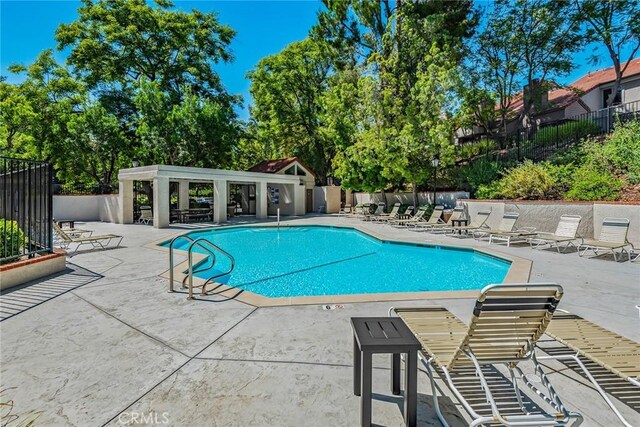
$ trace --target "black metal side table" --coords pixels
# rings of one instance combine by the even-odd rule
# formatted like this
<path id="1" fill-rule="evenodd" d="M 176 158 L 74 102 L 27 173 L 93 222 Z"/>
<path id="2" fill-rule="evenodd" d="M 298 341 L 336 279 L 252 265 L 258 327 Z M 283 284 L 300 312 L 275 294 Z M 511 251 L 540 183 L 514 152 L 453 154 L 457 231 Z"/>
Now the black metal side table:
<path id="1" fill-rule="evenodd" d="M 405 366 L 404 415 L 406 426 L 416 426 L 417 420 L 417 353 L 421 346 L 418 340 L 401 319 L 390 317 L 381 317 L 361 318 L 350 318 L 354 335 L 354 394 L 361 397 L 361 420 L 362 426 L 371 426 L 372 353 L 387 353 L 392 354 L 391 384 L 392 394 L 400 395 L 400 371 L 401 353 L 406 353 Z"/>

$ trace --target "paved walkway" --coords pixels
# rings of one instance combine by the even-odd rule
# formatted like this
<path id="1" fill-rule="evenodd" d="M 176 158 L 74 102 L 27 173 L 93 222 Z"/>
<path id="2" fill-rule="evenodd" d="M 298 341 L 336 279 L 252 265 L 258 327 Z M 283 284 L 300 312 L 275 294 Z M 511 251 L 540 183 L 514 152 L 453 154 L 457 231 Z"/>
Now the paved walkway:
<path id="1" fill-rule="evenodd" d="M 36 418 L 38 425 L 134 425 L 133 418 L 146 423 L 182 426 L 218 425 L 223 426 L 353 426 L 359 423 L 359 401 L 352 393 L 352 348 L 349 317 L 386 315 L 389 302 L 345 304 L 343 308 L 328 311 L 319 305 L 257 308 L 234 300 L 187 301 L 182 294 L 167 294 L 168 282 L 159 275 L 169 267 L 166 253 L 143 247 L 146 243 L 175 234 L 180 229 L 156 230 L 149 226 L 90 223 L 81 225 L 98 233 L 124 233 L 123 248 L 76 254 L 67 261 L 89 272 L 90 282 L 78 284 L 76 270 L 55 278 L 70 289 L 0 323 L 1 402 L 12 401 L 11 415 L 23 421 Z M 589 259 L 520 247 L 499 247 L 498 250 L 534 260 L 531 281 L 557 281 L 565 287 L 566 294 L 560 306 L 640 342 L 640 322 L 634 305 L 640 302 L 640 265 L 603 259 Z M 600 398 L 571 367 L 556 363 L 549 365 L 551 380 L 569 407 L 586 415 L 585 426 L 620 425 Z M 389 393 L 389 357 L 375 357 L 373 420 L 379 425 L 402 426 L 401 399 Z M 438 425 L 431 402 L 432 391 L 424 374 L 419 374 L 419 425 Z M 442 304 L 468 322 L 473 301 L 466 298 L 428 301 L 411 301 L 402 304 Z M 445 397 L 445 413 L 451 425 L 467 425 L 466 417 L 457 405 Z M 347 224 L 355 220 L 325 216 L 291 219 L 291 223 Z M 365 224 L 386 236 L 417 236 L 414 232 L 393 229 L 385 225 Z M 442 243 L 487 246 L 483 243 L 423 234 L 425 240 Z M 620 404 L 623 411 L 634 425 L 640 425 L 639 409 Z M 500 372 L 495 371 L 495 382 L 505 381 Z"/>

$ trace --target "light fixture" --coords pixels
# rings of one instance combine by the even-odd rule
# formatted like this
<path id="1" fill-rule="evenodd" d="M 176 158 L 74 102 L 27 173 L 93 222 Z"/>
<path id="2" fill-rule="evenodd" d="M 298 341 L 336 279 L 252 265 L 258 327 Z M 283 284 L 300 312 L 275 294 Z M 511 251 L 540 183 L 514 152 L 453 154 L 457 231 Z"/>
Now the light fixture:
<path id="1" fill-rule="evenodd" d="M 132 161 L 132 167 L 137 168 L 139 165 L 139 161 L 135 159 L 133 160 Z"/>
<path id="2" fill-rule="evenodd" d="M 436 154 L 432 160 L 432 166 L 435 168 L 437 168 L 439 164 L 439 155 Z"/>

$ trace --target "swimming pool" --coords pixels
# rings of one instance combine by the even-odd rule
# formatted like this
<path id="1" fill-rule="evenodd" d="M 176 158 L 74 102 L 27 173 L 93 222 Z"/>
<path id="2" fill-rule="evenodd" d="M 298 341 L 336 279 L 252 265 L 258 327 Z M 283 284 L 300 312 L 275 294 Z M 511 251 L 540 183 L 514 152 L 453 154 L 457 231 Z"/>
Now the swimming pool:
<path id="1" fill-rule="evenodd" d="M 203 237 L 230 253 L 235 259 L 235 268 L 231 274 L 215 280 L 221 283 L 271 298 L 307 296 L 463 290 L 477 290 L 488 284 L 502 282 L 509 269 L 511 262 L 463 248 L 397 243 L 382 241 L 354 229 L 328 226 L 290 226 L 284 227 L 238 227 L 192 232 L 188 234 L 192 239 Z M 228 269 L 230 262 L 223 256 L 218 256 L 216 266 L 195 275 L 204 279 Z M 180 239 L 173 244 L 176 249 L 186 250 L 190 243 L 185 239 Z M 168 247 L 169 242 L 163 242 L 163 246 Z M 195 248 L 200 254 L 205 251 Z"/>

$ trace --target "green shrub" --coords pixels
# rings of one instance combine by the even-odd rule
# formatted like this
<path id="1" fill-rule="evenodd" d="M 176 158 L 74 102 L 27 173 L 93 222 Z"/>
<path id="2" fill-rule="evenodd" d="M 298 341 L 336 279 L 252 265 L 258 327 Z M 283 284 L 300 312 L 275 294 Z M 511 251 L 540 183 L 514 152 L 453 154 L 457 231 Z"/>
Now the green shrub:
<path id="1" fill-rule="evenodd" d="M 499 180 L 491 183 L 479 185 L 475 191 L 475 197 L 478 199 L 493 199 L 500 198 L 499 187 Z"/>
<path id="2" fill-rule="evenodd" d="M 609 172 L 601 170 L 595 170 L 585 165 L 577 170 L 570 190 L 566 194 L 565 198 L 571 200 L 615 200 L 619 198 L 621 189 L 623 188 L 623 182 L 618 178 Z"/>
<path id="3" fill-rule="evenodd" d="M 458 182 L 458 188 L 466 189 L 474 194 L 481 185 L 488 184 L 498 179 L 499 179 L 502 166 L 499 162 L 490 160 L 485 158 L 481 158 L 466 165 L 459 168 L 457 180 Z"/>
<path id="4" fill-rule="evenodd" d="M 640 183 L 640 121 L 634 120 L 626 123 L 617 125 L 613 133 L 611 133 L 604 143 L 603 152 L 604 157 L 607 161 L 610 170 L 615 174 L 624 174 L 632 185 Z"/>
<path id="5" fill-rule="evenodd" d="M 569 122 L 556 126 L 551 126 L 540 129 L 536 134 L 534 138 L 535 144 L 541 146 L 545 146 L 553 144 L 557 142 L 575 141 L 576 142 L 590 135 L 595 135 L 602 132 L 601 128 L 595 122 L 588 120 L 582 120 L 578 121 Z"/>
<path id="6" fill-rule="evenodd" d="M 476 142 L 471 142 L 460 145 L 457 149 L 456 154 L 458 158 L 463 159 L 469 159 L 478 155 L 493 151 L 497 149 L 498 145 L 494 140 L 488 139 L 484 139 Z"/>
<path id="7" fill-rule="evenodd" d="M 19 257 L 25 242 L 25 238 L 24 234 L 16 221 L 11 221 L 0 218 L 0 257 L 8 259 L 6 261 Z"/>
<path id="8" fill-rule="evenodd" d="M 541 163 L 535 164 L 530 161 L 527 161 L 518 167 L 512 169 L 499 181 L 499 193 L 502 197 L 510 199 L 545 199 L 550 198 L 557 192 L 555 187 L 556 183 L 556 179 L 550 171 L 548 163 Z"/>

